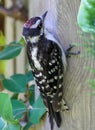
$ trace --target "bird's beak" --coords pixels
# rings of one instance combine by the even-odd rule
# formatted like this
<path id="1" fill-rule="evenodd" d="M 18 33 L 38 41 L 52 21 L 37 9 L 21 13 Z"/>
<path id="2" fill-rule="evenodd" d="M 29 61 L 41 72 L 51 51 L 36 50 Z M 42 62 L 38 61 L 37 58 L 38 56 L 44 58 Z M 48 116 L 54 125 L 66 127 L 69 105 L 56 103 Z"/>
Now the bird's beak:
<path id="1" fill-rule="evenodd" d="M 44 22 L 44 20 L 48 12 L 47 10 L 41 17 Z"/>

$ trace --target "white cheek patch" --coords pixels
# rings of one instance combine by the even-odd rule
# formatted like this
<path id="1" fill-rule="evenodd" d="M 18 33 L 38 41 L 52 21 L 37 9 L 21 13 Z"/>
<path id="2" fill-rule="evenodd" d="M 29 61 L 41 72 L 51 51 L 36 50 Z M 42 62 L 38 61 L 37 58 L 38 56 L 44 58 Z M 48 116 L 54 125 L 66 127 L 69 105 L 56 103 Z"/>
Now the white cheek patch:
<path id="1" fill-rule="evenodd" d="M 39 36 L 34 36 L 36 37 L 28 37 L 29 41 L 32 43 L 37 43 L 39 40 Z"/>
<path id="2" fill-rule="evenodd" d="M 39 26 L 40 20 L 38 20 L 35 24 L 30 27 L 30 28 L 35 29 L 33 28 L 37 28 L 38 24 Z"/>

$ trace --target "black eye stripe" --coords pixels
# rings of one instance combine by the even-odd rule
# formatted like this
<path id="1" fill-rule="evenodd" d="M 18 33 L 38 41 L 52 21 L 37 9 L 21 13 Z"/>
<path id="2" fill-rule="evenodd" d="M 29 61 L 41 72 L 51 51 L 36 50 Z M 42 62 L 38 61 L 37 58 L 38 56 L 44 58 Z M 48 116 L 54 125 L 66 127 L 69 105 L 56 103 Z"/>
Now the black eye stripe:
<path id="1" fill-rule="evenodd" d="M 30 36 L 36 36 L 40 34 L 40 32 L 39 28 L 35 28 L 37 29 L 30 29 Z"/>
<path id="2" fill-rule="evenodd" d="M 24 28 L 23 31 L 23 35 L 26 36 L 32 36 L 30 37 L 35 36 L 36 36 L 40 34 L 40 32 L 39 28 L 30 29 L 28 28 Z"/>

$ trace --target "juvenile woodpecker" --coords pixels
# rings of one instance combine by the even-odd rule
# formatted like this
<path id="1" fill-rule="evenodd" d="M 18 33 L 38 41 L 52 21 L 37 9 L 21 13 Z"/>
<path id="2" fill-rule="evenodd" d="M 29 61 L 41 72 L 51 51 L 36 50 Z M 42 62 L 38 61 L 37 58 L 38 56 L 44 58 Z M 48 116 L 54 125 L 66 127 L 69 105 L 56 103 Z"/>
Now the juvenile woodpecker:
<path id="1" fill-rule="evenodd" d="M 66 70 L 66 65 L 67 65 L 66 61 L 66 57 L 65 53 L 62 48 L 59 42 L 55 39 L 53 35 L 46 30 L 44 26 L 44 22 L 47 12 L 45 12 L 42 16 L 38 17 L 35 17 L 31 18 L 24 24 L 23 29 L 23 35 L 25 39 L 27 44 L 26 43 L 27 49 L 27 53 L 30 65 L 35 79 L 36 84 L 39 90 L 42 97 L 44 103 L 48 110 L 49 115 L 49 119 L 51 126 L 51 130 L 53 130 L 54 123 L 54 119 L 58 127 L 60 127 L 62 119 L 61 120 L 60 110 L 61 112 L 62 101 L 63 100 L 65 110 L 66 109 L 68 109 L 63 99 L 62 100 L 63 93 L 63 76 Z"/>

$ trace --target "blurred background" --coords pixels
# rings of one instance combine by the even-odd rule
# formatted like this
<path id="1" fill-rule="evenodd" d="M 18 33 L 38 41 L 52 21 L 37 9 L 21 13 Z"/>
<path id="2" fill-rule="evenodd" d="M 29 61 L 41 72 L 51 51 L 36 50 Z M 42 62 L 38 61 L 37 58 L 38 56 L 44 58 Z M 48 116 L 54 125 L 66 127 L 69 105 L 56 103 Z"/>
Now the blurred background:
<path id="1" fill-rule="evenodd" d="M 6 44 L 7 46 L 10 42 L 15 41 L 16 41 L 20 40 L 22 31 L 22 28 L 24 23 L 27 19 L 28 15 L 28 9 L 27 11 L 28 5 L 28 1 L 22 0 L 0 0 L 0 50 L 2 50 L 3 49 Z M 3 60 L 0 61 L 0 74 L 6 74 L 4 75 L 9 76 L 16 73 L 24 73 L 25 71 L 26 59 L 24 48 L 21 53 L 17 58 L 12 60 L 12 59 L 7 61 Z M 1 83 L 0 81 L 0 87 L 1 85 L 2 87 Z M 1 90 L 1 87 L 0 88 Z"/>

